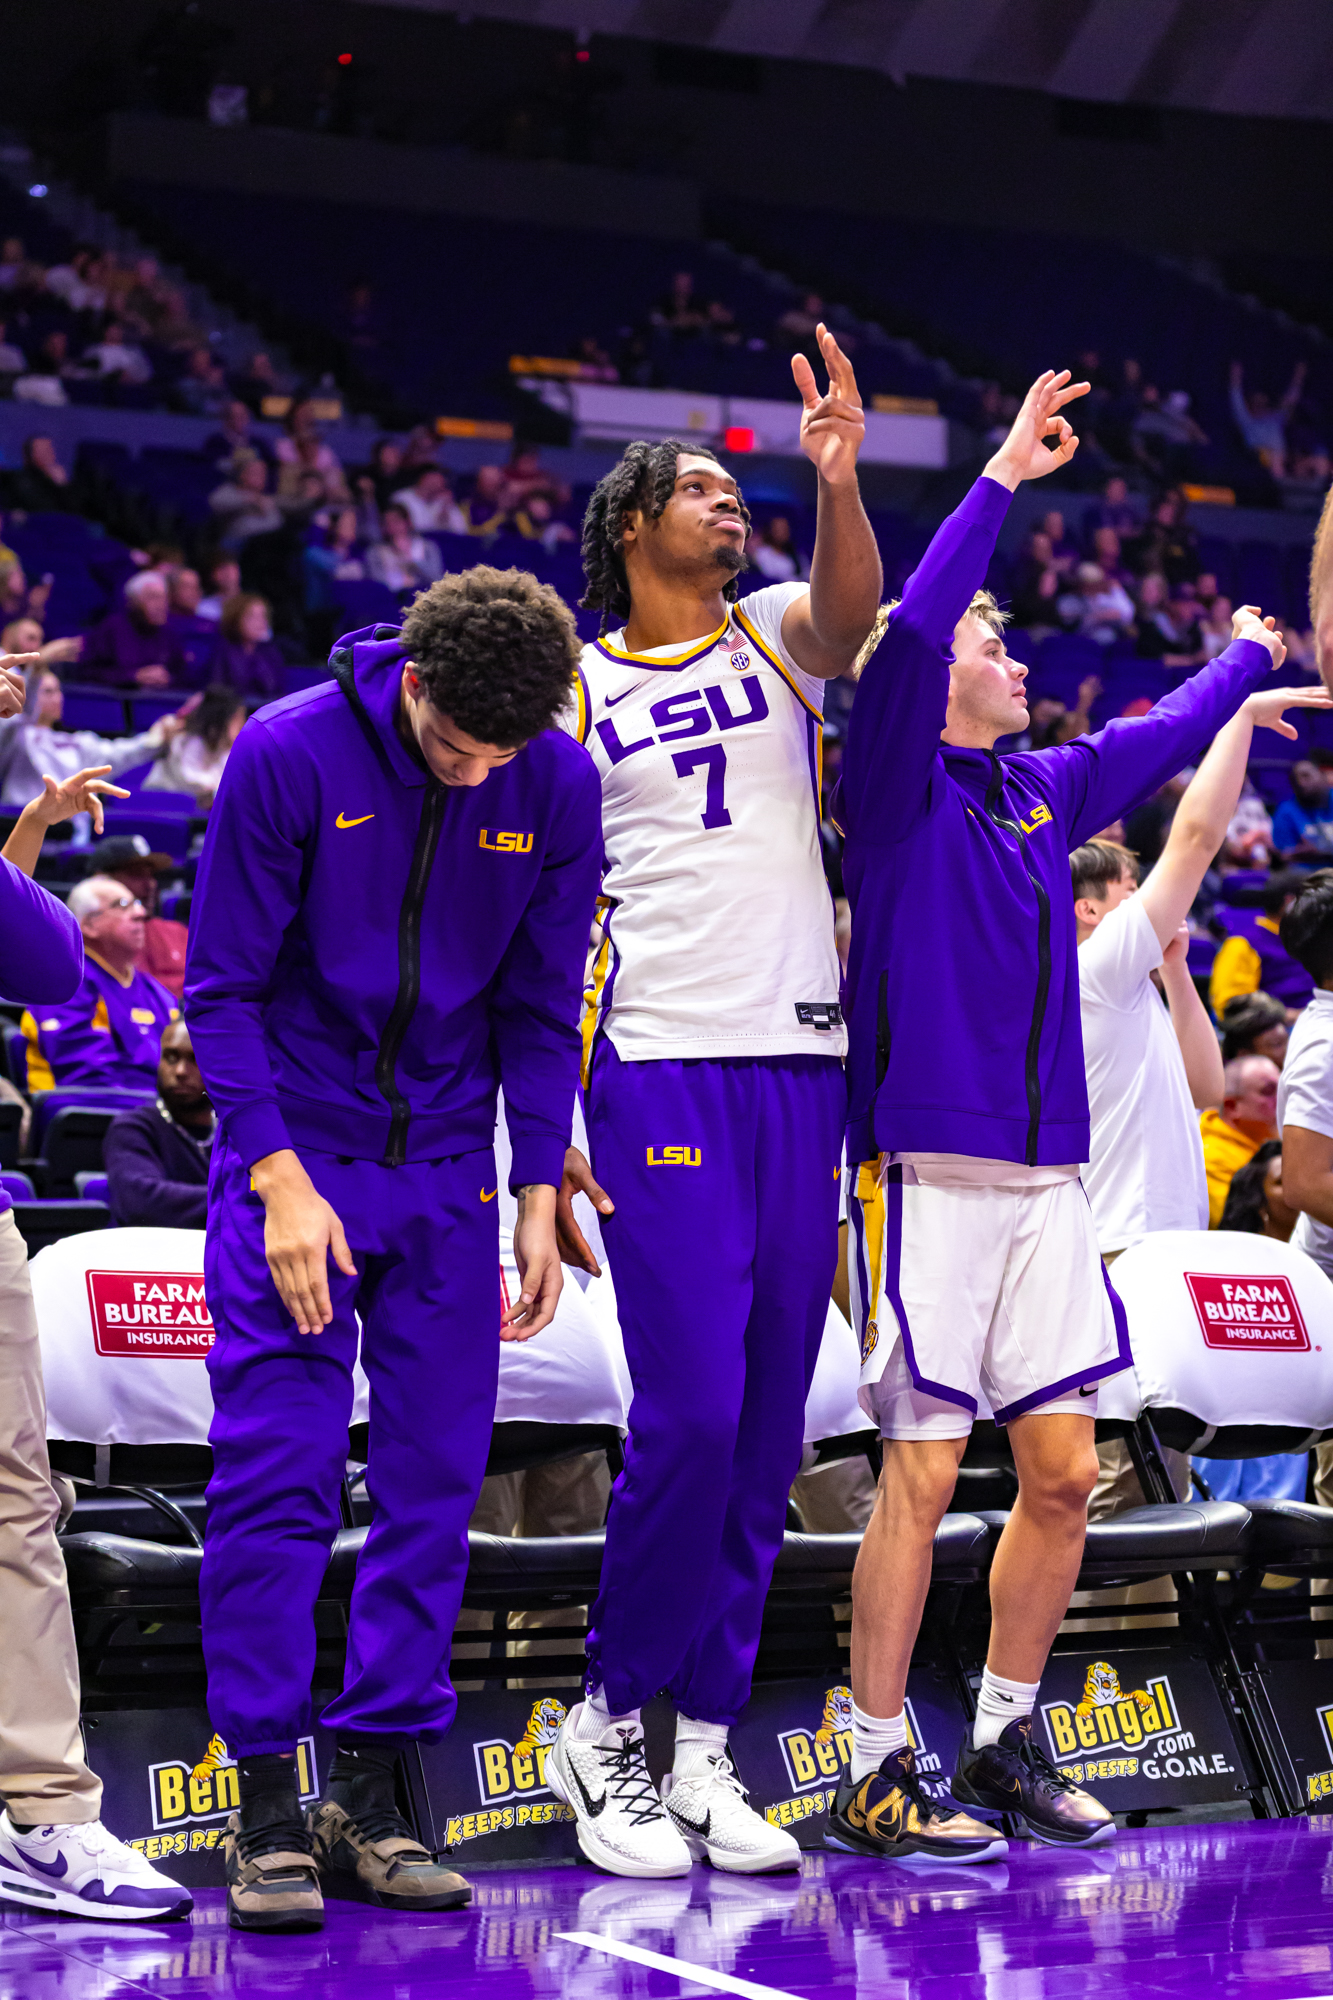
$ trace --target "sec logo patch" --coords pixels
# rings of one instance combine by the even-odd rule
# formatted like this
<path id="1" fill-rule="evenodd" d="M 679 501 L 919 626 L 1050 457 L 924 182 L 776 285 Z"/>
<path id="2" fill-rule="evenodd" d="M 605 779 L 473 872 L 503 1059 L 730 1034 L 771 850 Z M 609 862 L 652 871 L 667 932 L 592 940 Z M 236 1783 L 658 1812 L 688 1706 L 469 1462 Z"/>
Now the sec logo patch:
<path id="1" fill-rule="evenodd" d="M 748 652 L 743 650 L 730 653 L 730 666 L 738 672 L 746 671 L 751 665 L 751 659 Z"/>

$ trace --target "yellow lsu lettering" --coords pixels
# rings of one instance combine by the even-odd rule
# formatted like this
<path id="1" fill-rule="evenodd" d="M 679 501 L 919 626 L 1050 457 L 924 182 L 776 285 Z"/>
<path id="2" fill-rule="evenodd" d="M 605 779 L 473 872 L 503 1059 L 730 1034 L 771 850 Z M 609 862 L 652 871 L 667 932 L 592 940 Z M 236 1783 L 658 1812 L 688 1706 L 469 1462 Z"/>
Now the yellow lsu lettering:
<path id="1" fill-rule="evenodd" d="M 647 1147 L 646 1162 L 649 1167 L 674 1165 L 696 1167 L 701 1164 L 701 1149 L 697 1147 L 692 1149 L 687 1146 L 676 1145 L 663 1147 L 659 1155 L 652 1146 Z"/>
<path id="2" fill-rule="evenodd" d="M 1023 831 L 1028 834 L 1033 833 L 1040 826 L 1052 821 L 1053 815 L 1049 807 L 1043 804 L 1035 808 L 1029 819 L 1020 822 Z"/>
<path id="3" fill-rule="evenodd" d="M 524 854 L 532 851 L 534 836 L 532 832 L 506 831 L 494 830 L 483 827 L 479 834 L 479 846 L 488 851 Z"/>

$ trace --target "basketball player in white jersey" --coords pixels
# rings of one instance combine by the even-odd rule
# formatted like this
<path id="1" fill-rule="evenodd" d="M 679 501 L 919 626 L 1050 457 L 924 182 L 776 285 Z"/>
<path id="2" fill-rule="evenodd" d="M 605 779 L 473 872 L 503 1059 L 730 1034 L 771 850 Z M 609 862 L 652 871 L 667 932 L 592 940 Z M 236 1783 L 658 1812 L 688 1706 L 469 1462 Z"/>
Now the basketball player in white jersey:
<path id="1" fill-rule="evenodd" d="M 600 1207 L 634 1393 L 627 1462 L 611 1505 L 600 1595 L 592 1613 L 586 1700 L 571 1713 L 546 1768 L 553 1789 L 574 1808 L 584 1854 L 619 1875 L 678 1875 L 705 1853 L 714 1865 L 744 1873 L 798 1865 L 796 1842 L 750 1809 L 726 1756 L 727 1731 L 747 1700 L 764 1601 L 802 1448 L 804 1404 L 824 1328 L 837 1251 L 838 1174 L 845 1101 L 838 958 L 819 841 L 822 682 L 852 666 L 879 608 L 882 570 L 855 476 L 864 423 L 853 372 L 830 332 L 818 330 L 830 388 L 822 398 L 804 356 L 792 362 L 803 400 L 801 444 L 818 471 L 818 529 L 810 582 L 767 587 L 736 603 L 749 519 L 736 482 L 711 451 L 676 441 L 634 444 L 594 493 L 584 526 L 585 604 L 603 611 L 603 636 L 584 649 L 572 727 L 602 773 L 605 861 L 601 923 L 583 1036 L 586 1112 L 596 1183 L 573 1151 L 563 1193 L 568 1261 L 592 1266 L 567 1207 L 574 1188 L 589 1190 Z M 678 1709 L 676 1760 L 662 1803 L 644 1768 L 640 1704 L 666 1687 Z"/>

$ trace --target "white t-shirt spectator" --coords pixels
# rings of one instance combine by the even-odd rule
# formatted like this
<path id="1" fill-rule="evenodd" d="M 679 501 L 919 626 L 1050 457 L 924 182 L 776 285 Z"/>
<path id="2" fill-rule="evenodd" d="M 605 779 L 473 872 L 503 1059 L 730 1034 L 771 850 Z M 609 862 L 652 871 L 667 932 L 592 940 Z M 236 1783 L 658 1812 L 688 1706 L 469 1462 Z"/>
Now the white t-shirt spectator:
<path id="1" fill-rule="evenodd" d="M 1082 1174 L 1102 1254 L 1122 1249 L 1145 1234 L 1167 1229 L 1204 1229 L 1208 1221 L 1208 1198 L 1197 1112 L 1192 1102 L 1183 1059 L 1167 1009 L 1148 975 L 1162 963 L 1163 951 L 1147 912 L 1135 896 L 1110 911 L 1078 951 L 1083 1038 L 1091 1121 L 1091 1160 Z"/>
<path id="2" fill-rule="evenodd" d="M 152 370 L 146 356 L 140 348 L 124 341 L 110 341 L 104 340 L 86 349 L 83 359 L 93 365 L 102 376 L 121 375 L 130 383 L 143 384 L 151 380 Z"/>
<path id="3" fill-rule="evenodd" d="M 1279 1083 L 1277 1109 L 1279 1130 L 1288 1123 L 1333 1138 L 1333 993 L 1318 989 L 1293 1027 Z M 1333 1279 L 1333 1228 L 1302 1213 L 1291 1238 Z"/>
<path id="4" fill-rule="evenodd" d="M 413 487 L 407 487 L 392 494 L 392 504 L 402 508 L 407 514 L 415 531 L 419 534 L 439 532 L 459 534 L 469 533 L 467 517 L 449 489 L 432 498 L 421 494 Z"/>

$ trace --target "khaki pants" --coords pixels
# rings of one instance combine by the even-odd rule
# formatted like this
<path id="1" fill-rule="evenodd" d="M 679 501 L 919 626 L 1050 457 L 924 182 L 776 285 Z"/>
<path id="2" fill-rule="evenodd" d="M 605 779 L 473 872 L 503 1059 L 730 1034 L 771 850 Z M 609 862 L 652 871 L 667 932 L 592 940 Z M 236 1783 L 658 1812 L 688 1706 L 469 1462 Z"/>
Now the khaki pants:
<path id="1" fill-rule="evenodd" d="M 1127 1446 L 1118 1439 L 1096 1446 L 1100 1472 L 1089 1500 L 1089 1521 L 1109 1520 L 1126 1511 L 1147 1504 Z M 1111 1589 L 1076 1592 L 1071 1602 L 1071 1611 L 1119 1606 L 1173 1605 L 1176 1601 L 1175 1585 L 1169 1575 Z M 1160 1451 L 1177 1500 L 1188 1499 L 1191 1488 L 1189 1457 L 1164 1446 Z M 1134 1629 L 1178 1624 L 1175 1611 L 1162 1614 L 1105 1621 L 1107 1629 Z"/>
<path id="2" fill-rule="evenodd" d="M 611 1483 L 604 1453 L 594 1452 L 516 1473 L 486 1477 L 469 1525 L 476 1531 L 508 1536 L 563 1536 L 597 1532 L 605 1521 Z M 506 1622 L 508 1632 L 567 1624 L 575 1606 L 549 1610 L 511 1611 Z M 505 1646 L 509 1658 L 571 1651 L 570 1639 L 537 1639 L 510 1639 Z M 494 1631 L 495 1613 L 465 1608 L 459 1614 L 455 1633 Z M 509 1688 L 581 1685 L 578 1677 L 551 1676 L 507 1681 Z M 490 1644 L 469 1645 L 455 1641 L 454 1659 L 488 1656 Z M 454 1683 L 458 1692 L 477 1690 L 486 1684 L 459 1680 Z"/>
<path id="3" fill-rule="evenodd" d="M 65 1568 L 55 1529 L 60 1505 L 50 1477 L 40 1351 L 24 1242 L 10 1213 L 0 1216 L 0 1792 L 19 1823 L 74 1824 L 94 1821 L 100 1814 L 102 1786 L 81 1755 L 79 1675 Z"/>
<path id="4" fill-rule="evenodd" d="M 801 1517 L 805 1532 L 815 1534 L 864 1531 L 874 1510 L 877 1491 L 875 1478 L 866 1457 L 860 1456 L 834 1461 L 823 1467 L 798 1475 L 791 1489 L 791 1497 Z"/>

